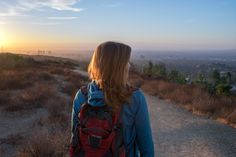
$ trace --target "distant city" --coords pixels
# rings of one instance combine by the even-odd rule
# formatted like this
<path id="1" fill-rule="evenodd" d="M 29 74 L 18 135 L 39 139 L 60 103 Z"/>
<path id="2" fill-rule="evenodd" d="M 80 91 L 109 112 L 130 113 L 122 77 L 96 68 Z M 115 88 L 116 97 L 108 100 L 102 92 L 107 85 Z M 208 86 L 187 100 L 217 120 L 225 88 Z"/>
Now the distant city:
<path id="1" fill-rule="evenodd" d="M 177 70 L 184 74 L 187 78 L 190 81 L 196 78 L 200 75 L 202 75 L 208 79 L 214 70 L 218 70 L 221 76 L 229 74 L 233 77 L 231 78 L 236 78 L 236 50 L 223 50 L 187 51 L 164 51 L 158 50 L 154 51 L 146 50 L 133 50 L 131 60 L 138 68 L 142 69 L 150 60 L 154 64 L 165 64 L 167 70 Z M 83 50 L 78 51 L 74 50 L 49 50 L 37 49 L 39 50 L 28 51 L 24 51 L 20 50 L 14 52 L 17 53 L 21 53 L 35 55 L 43 55 L 56 56 L 74 59 L 80 61 L 89 61 L 92 55 L 93 50 Z M 4 52 L 4 48 L 1 46 L 1 52 Z"/>

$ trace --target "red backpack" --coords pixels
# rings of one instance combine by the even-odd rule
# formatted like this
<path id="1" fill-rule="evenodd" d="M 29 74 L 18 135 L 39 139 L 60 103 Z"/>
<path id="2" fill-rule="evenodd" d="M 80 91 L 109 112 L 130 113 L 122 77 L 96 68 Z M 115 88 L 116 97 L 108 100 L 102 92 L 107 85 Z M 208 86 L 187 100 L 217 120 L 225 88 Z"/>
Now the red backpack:
<path id="1" fill-rule="evenodd" d="M 100 107 L 96 107 L 92 106 L 85 102 L 81 107 L 80 112 L 78 116 L 79 120 L 79 124 L 75 130 L 76 139 L 77 143 L 76 150 L 71 156 L 76 157 L 125 157 L 125 150 L 123 138 L 121 118 L 120 115 L 120 109 L 117 113 L 113 114 L 111 107 L 107 105 Z M 84 86 L 80 88 L 82 92 L 87 98 L 87 86 Z M 137 90 L 133 88 L 132 91 Z"/>

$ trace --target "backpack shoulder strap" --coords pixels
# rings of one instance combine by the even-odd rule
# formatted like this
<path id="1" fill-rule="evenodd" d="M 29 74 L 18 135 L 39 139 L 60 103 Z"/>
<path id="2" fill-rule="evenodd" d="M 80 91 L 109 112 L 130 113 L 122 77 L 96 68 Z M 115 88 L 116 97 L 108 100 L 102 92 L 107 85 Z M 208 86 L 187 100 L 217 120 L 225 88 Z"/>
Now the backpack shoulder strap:
<path id="1" fill-rule="evenodd" d="M 128 91 L 129 89 L 129 92 L 133 93 L 134 92 L 138 90 L 139 90 L 139 88 L 134 86 L 129 86 Z"/>
<path id="2" fill-rule="evenodd" d="M 87 98 L 88 91 L 87 90 L 87 85 L 84 85 L 80 87 L 80 89 L 83 95 Z"/>

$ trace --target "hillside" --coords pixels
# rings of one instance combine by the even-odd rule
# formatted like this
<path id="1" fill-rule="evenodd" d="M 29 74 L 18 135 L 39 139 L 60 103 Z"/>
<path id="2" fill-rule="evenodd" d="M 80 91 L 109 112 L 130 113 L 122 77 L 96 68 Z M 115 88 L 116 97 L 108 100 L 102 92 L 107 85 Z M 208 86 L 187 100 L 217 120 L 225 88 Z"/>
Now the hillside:
<path id="1" fill-rule="evenodd" d="M 70 135 L 70 117 L 73 97 L 80 86 L 86 82 L 88 79 L 72 71 L 80 65 L 67 59 L 51 57 L 44 58 L 41 56 L 35 56 L 31 57 L 6 53 L 4 54 L 0 54 L 0 112 L 0 157 L 11 157 L 17 153 L 17 157 L 25 157 L 32 156 L 36 153 L 40 156 L 64 156 L 67 154 Z M 37 150 L 40 152 L 33 152 Z"/>
<path id="2" fill-rule="evenodd" d="M 0 55 L 0 92 L 0 157 L 29 157 L 33 156 L 44 157 L 56 157 L 60 156 L 64 157 L 68 156 L 68 152 L 70 136 L 70 123 L 72 102 L 75 94 L 80 86 L 87 83 L 87 73 L 83 71 L 86 64 L 69 59 L 56 57 L 18 55 L 7 53 Z M 135 71 L 134 67 L 131 67 L 129 79 L 130 83 L 141 88 L 145 93 L 149 108 L 156 154 L 156 156 L 170 157 L 174 156 L 187 157 L 194 156 L 209 157 L 234 156 L 236 147 L 235 138 L 236 132 L 234 128 L 210 119 L 209 117 L 215 119 L 223 117 L 226 123 L 231 124 L 235 124 L 234 118 L 235 100 L 229 101 L 228 97 L 217 98 L 215 102 L 204 91 L 197 87 L 173 84 L 161 78 L 149 78 Z M 192 112 L 206 116 L 198 116 L 194 115 L 180 107 L 186 108 Z M 217 106 L 214 105 L 218 102 Z"/>

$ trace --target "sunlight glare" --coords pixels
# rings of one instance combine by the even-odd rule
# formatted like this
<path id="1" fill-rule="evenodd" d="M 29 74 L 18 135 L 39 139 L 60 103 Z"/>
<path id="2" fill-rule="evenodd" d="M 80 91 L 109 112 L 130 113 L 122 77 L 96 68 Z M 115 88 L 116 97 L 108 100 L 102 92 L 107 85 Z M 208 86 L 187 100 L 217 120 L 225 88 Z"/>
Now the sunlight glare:
<path id="1" fill-rule="evenodd" d="M 4 33 L 2 32 L 0 32 L 0 47 L 4 46 L 5 42 L 4 37 Z"/>

